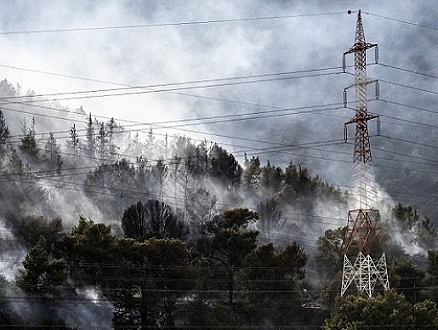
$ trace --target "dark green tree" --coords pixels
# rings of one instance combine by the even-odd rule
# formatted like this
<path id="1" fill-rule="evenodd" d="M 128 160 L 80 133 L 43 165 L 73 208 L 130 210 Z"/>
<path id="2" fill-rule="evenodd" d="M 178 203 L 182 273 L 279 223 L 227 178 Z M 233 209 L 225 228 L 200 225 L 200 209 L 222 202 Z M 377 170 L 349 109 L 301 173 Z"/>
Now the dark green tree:
<path id="1" fill-rule="evenodd" d="M 162 203 L 157 200 L 148 200 L 144 205 L 140 200 L 136 205 L 131 205 L 124 213 L 121 224 L 125 235 L 128 237 L 136 239 L 141 241 L 148 237 L 156 236 L 170 238 L 178 238 L 182 240 L 186 239 L 188 235 L 188 228 L 183 221 L 179 221 L 169 205 Z"/>
<path id="2" fill-rule="evenodd" d="M 94 163 L 95 159 L 96 144 L 95 129 L 91 114 L 92 113 L 90 113 L 87 120 L 85 138 L 86 138 L 85 147 L 85 155 L 88 159 L 88 161 Z"/>
<path id="3" fill-rule="evenodd" d="M 55 171 L 59 174 L 62 164 L 59 146 L 57 145 L 56 140 L 53 134 L 54 133 L 49 133 L 49 137 L 45 145 L 45 159 L 47 160 L 48 166 L 51 171 Z"/>
<path id="4" fill-rule="evenodd" d="M 425 272 L 415 266 L 410 258 L 404 257 L 393 259 L 393 260 L 389 268 L 389 274 L 390 278 L 391 288 L 396 290 L 398 292 L 403 294 L 410 303 L 414 304 L 418 301 L 422 300 L 421 297 L 421 292 L 424 287 Z"/>
<path id="5" fill-rule="evenodd" d="M 196 242 L 196 248 L 209 266 L 211 267 L 214 278 L 213 281 L 216 288 L 225 289 L 229 295 L 227 301 L 231 306 L 234 302 L 234 294 L 236 287 L 236 279 L 237 273 L 247 255 L 255 249 L 258 232 L 247 228 L 250 224 L 258 219 L 258 214 L 245 208 L 225 211 L 222 215 L 206 226 L 207 231 L 206 235 L 202 235 Z"/>
<path id="6" fill-rule="evenodd" d="M 268 196 L 273 196 L 281 189 L 281 185 L 284 179 L 284 172 L 280 167 L 272 166 L 268 160 L 266 166 L 262 167 L 261 171 L 260 186 L 263 194 L 268 194 Z"/>
<path id="7" fill-rule="evenodd" d="M 264 240 L 264 242 L 271 242 L 272 236 L 276 231 L 280 230 L 285 223 L 285 220 L 282 215 L 282 212 L 276 200 L 272 198 L 263 200 L 257 204 L 257 213 L 259 214 L 259 218 L 257 222 L 257 227 L 260 232 L 260 236 L 259 238 Z"/>
<path id="8" fill-rule="evenodd" d="M 438 234 L 437 229 L 434 223 L 431 218 L 427 216 L 421 219 L 415 240 L 417 244 L 425 249 L 430 250 L 436 249 L 438 246 L 437 237 L 438 239 Z"/>
<path id="9" fill-rule="evenodd" d="M 225 150 L 216 144 L 214 144 L 210 151 L 209 156 L 210 171 L 210 175 L 214 182 L 221 184 L 233 194 L 235 193 L 240 186 L 242 180 L 242 176 L 243 170 L 242 168 L 232 154 L 230 154 Z"/>
<path id="10" fill-rule="evenodd" d="M 45 216 L 37 215 L 31 215 L 23 218 L 20 223 L 18 227 L 15 227 L 14 232 L 15 234 L 26 247 L 30 248 L 35 245 L 36 245 L 41 236 L 45 237 L 49 251 L 51 251 L 52 247 L 57 247 L 63 240 L 65 235 L 63 231 L 62 219 L 58 217 L 51 220 L 48 220 Z"/>
<path id="11" fill-rule="evenodd" d="M 21 145 L 20 143 L 19 148 L 28 158 L 29 159 L 36 158 L 38 155 L 39 151 L 37 147 L 37 143 L 35 137 L 35 132 L 31 129 L 30 128 L 28 132 L 21 140 Z"/>
<path id="12" fill-rule="evenodd" d="M 405 206 L 400 203 L 398 203 L 393 209 L 392 211 L 394 216 L 396 220 L 398 220 L 403 229 L 408 231 L 409 230 L 413 229 L 417 224 L 419 220 L 419 217 L 417 211 L 415 210 L 410 206 Z"/>
<path id="13" fill-rule="evenodd" d="M 98 149 L 98 154 L 100 165 L 108 164 L 108 134 L 105 128 L 105 124 L 104 123 L 100 123 L 99 133 L 98 134 L 96 138 Z"/>
<path id="14" fill-rule="evenodd" d="M 340 294 L 340 290 L 342 282 L 342 273 L 344 258 L 344 245 L 343 247 L 346 231 L 346 227 L 338 227 L 340 228 L 326 230 L 323 236 L 319 237 L 317 241 L 317 251 L 314 256 L 316 263 L 321 284 L 323 288 L 318 301 L 327 307 L 333 307 L 337 298 Z M 352 246 L 349 257 L 355 258 L 356 248 Z"/>
<path id="15" fill-rule="evenodd" d="M 336 229 L 329 229 L 325 231 L 324 236 L 319 237 L 317 241 L 317 252 L 315 255 L 315 260 L 317 264 L 320 274 L 324 274 L 325 281 L 330 281 L 335 278 L 336 274 L 343 268 L 343 263 L 344 245 L 343 247 L 346 231 L 346 227 L 340 227 Z"/>
<path id="16" fill-rule="evenodd" d="M 118 241 L 117 255 L 119 276 L 120 281 L 114 281 L 118 287 L 111 291 L 115 293 L 116 307 L 113 322 L 115 329 L 127 329 L 137 326 L 142 329 L 157 328 L 172 328 L 176 325 L 175 321 L 184 306 L 177 302 L 189 295 L 195 284 L 196 270 L 191 266 L 189 252 L 184 243 L 177 239 L 160 239 L 152 238 L 141 243 L 131 239 L 122 239 Z"/>
<path id="17" fill-rule="evenodd" d="M 114 262 L 114 251 L 116 248 L 116 238 L 111 232 L 111 228 L 102 223 L 95 223 L 91 220 L 81 216 L 78 225 L 73 227 L 72 232 L 64 239 L 64 250 L 66 251 L 67 259 L 71 263 L 70 270 L 70 275 L 78 284 L 82 283 L 90 285 L 99 285 L 105 291 L 107 287 L 111 286 L 111 277 L 105 275 L 111 273 L 112 265 Z"/>
<path id="18" fill-rule="evenodd" d="M 16 149 L 12 149 L 12 153 L 9 161 L 9 165 L 8 167 L 11 174 L 21 175 L 24 171 L 24 167 L 23 162 L 17 153 Z"/>
<path id="19" fill-rule="evenodd" d="M 398 293 L 393 290 L 387 290 L 375 297 L 368 297 L 361 295 L 351 295 L 338 299 L 336 306 L 332 312 L 330 317 L 326 320 L 323 329 L 328 330 L 357 329 L 392 328 L 409 330 L 420 329 L 436 329 L 438 324 L 438 315 L 435 303 L 428 301 L 421 302 L 415 305 L 410 304 L 403 295 Z"/>
<path id="20" fill-rule="evenodd" d="M 115 162 L 117 158 L 117 151 L 116 153 L 117 147 L 115 143 L 115 137 L 117 126 L 116 122 L 115 122 L 114 118 L 111 118 L 106 124 L 106 128 L 108 139 L 108 162 L 111 164 Z"/>
<path id="21" fill-rule="evenodd" d="M 260 164 L 261 164 L 259 158 L 254 156 L 249 160 L 245 158 L 245 168 L 243 174 L 243 181 L 246 191 L 251 197 L 255 198 L 259 192 L 262 170 Z"/>
<path id="22" fill-rule="evenodd" d="M 307 261 L 307 257 L 303 249 L 295 241 L 280 249 L 275 249 L 272 243 L 259 246 L 254 250 L 248 254 L 243 263 L 243 270 L 240 276 L 242 285 L 248 292 L 246 296 L 245 303 L 247 310 L 247 317 L 251 325 L 262 325 L 266 320 L 270 320 L 270 324 L 277 326 L 290 326 L 299 324 L 301 319 L 300 312 L 302 303 L 300 286 L 304 278 L 305 272 L 304 268 Z"/>
<path id="23" fill-rule="evenodd" d="M 10 131 L 6 123 L 6 121 L 3 114 L 3 112 L 0 108 L 0 155 L 2 160 L 3 158 L 5 150 L 6 152 L 7 144 L 11 142 L 10 141 Z"/>
<path id="24" fill-rule="evenodd" d="M 46 239 L 41 235 L 39 240 L 35 246 L 31 248 L 23 263 L 24 269 L 19 276 L 17 282 L 18 286 L 26 292 L 32 294 L 51 294 L 56 286 L 63 284 L 67 279 L 68 274 L 67 269 L 67 262 L 63 259 L 58 259 L 51 257 L 47 250 Z"/>

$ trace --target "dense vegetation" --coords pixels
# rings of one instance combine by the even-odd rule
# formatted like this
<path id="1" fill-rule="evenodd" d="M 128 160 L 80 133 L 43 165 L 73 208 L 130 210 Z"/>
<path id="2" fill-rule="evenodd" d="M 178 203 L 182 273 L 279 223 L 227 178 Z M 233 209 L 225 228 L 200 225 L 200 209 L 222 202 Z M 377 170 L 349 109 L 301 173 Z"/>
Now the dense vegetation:
<path id="1" fill-rule="evenodd" d="M 112 327 L 116 329 L 285 329 L 319 327 L 334 329 L 392 326 L 408 329 L 436 329 L 438 325 L 438 249 L 434 222 L 429 217 L 421 217 L 412 207 L 399 204 L 381 207 L 389 265 L 391 290 L 384 292 L 378 288 L 376 297 L 370 299 L 354 294 L 340 299 L 340 277 L 348 193 L 327 184 L 304 168 L 291 162 L 283 168 L 267 162 L 264 166 L 257 156 L 244 156 L 243 165 L 228 151 L 215 143 L 197 142 L 183 136 L 157 138 L 152 128 L 144 138 L 111 120 L 100 122 L 80 109 L 75 112 L 83 117 L 83 123 L 70 123 L 69 135 L 44 121 L 45 131 L 39 132 L 37 118 L 24 118 L 21 122 L 21 134 L 12 135 L 10 127 L 19 125 L 12 115 L 8 120 L 0 108 L 0 156 L 2 172 L 0 183 L 1 255 L 5 267 L 1 268 L 0 323 L 4 329 L 46 328 L 51 329 L 98 329 Z M 21 97 L 14 87 L 4 80 L 0 85 L 4 99 Z M 405 247 L 414 247 L 420 252 L 416 254 Z"/>

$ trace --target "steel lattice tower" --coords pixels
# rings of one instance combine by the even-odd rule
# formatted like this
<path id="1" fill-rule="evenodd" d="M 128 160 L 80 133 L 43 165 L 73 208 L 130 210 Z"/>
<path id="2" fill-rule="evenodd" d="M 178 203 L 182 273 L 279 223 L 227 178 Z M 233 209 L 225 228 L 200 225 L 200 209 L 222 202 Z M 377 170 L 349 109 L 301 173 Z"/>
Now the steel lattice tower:
<path id="1" fill-rule="evenodd" d="M 381 283 L 384 289 L 389 289 L 389 284 L 386 261 L 381 235 L 380 214 L 376 207 L 377 200 L 372 163 L 371 149 L 368 131 L 368 121 L 378 117 L 367 113 L 367 85 L 376 81 L 368 79 L 366 75 L 366 50 L 372 48 L 377 48 L 377 44 L 366 43 L 361 15 L 361 11 L 359 10 L 357 20 L 355 42 L 353 46 L 343 54 L 344 72 L 346 67 L 345 60 L 347 54 L 354 53 L 355 57 L 355 82 L 344 90 L 344 102 L 346 107 L 346 89 L 354 86 L 356 97 L 356 109 L 355 116 L 345 124 L 345 130 L 348 124 L 356 123 L 356 127 L 353 160 L 353 189 L 352 193 L 354 200 L 353 208 L 348 213 L 346 236 L 344 246 L 344 258 L 341 295 L 343 295 L 354 280 L 358 291 L 371 296 L 377 281 Z M 357 252 L 356 260 L 352 263 L 347 256 Z"/>

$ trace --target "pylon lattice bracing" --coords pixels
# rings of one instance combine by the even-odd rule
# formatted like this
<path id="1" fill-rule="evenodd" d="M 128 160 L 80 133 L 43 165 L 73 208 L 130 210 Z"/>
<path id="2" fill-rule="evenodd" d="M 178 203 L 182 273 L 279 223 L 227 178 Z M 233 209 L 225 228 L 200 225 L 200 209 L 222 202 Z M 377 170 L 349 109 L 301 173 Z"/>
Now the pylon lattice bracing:
<path id="1" fill-rule="evenodd" d="M 389 289 L 389 284 L 386 261 L 381 235 L 380 214 L 377 208 L 377 194 L 375 186 L 372 162 L 371 149 L 368 131 L 368 121 L 378 117 L 367 113 L 367 85 L 376 81 L 368 79 L 366 75 L 366 50 L 378 46 L 366 42 L 365 39 L 360 9 L 357 19 L 355 42 L 351 48 L 344 53 L 344 71 L 345 69 L 345 55 L 355 53 L 355 82 L 345 89 L 355 87 L 356 97 L 356 116 L 344 125 L 355 123 L 356 127 L 353 160 L 353 189 L 352 193 L 354 202 L 353 210 L 349 210 L 344 248 L 344 258 L 341 296 L 344 295 L 350 284 L 354 281 L 358 291 L 371 296 L 377 282 L 380 282 L 384 289 Z M 358 249 L 358 253 L 354 263 L 349 260 L 348 255 L 352 253 L 353 247 Z M 376 251 L 376 246 L 381 254 L 379 259 L 375 261 Z M 344 98 L 347 93 L 344 89 Z"/>

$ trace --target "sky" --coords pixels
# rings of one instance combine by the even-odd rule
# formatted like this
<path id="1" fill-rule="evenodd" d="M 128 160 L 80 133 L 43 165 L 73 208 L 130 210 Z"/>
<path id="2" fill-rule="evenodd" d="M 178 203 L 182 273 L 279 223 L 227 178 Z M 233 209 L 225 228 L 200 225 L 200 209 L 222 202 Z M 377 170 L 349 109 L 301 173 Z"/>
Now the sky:
<path id="1" fill-rule="evenodd" d="M 353 82 L 353 55 L 347 56 L 347 73 L 342 73 L 342 55 L 354 42 L 357 11 L 361 8 L 366 40 L 379 45 L 378 64 L 374 64 L 374 51 L 369 51 L 367 72 L 370 79 L 379 79 L 380 101 L 369 102 L 369 112 L 380 114 L 383 134 L 388 137 L 379 139 L 374 163 L 381 166 L 399 156 L 388 138 L 407 139 L 405 132 L 425 131 L 424 136 L 412 134 L 407 143 L 425 142 L 438 122 L 434 108 L 438 73 L 436 65 L 437 52 L 438 8 L 433 1 L 316 0 L 306 1 L 219 0 L 107 1 L 3 1 L 0 16 L 0 77 L 20 86 L 23 94 L 30 90 L 72 110 L 80 107 L 100 120 L 112 118 L 128 127 L 148 131 L 151 127 L 160 138 L 169 133 L 184 135 L 196 140 L 216 141 L 239 158 L 257 156 L 276 165 L 286 165 L 291 161 L 305 166 L 329 183 L 343 187 L 348 186 L 352 155 L 352 143 L 344 144 L 344 123 L 354 115 L 354 102 L 343 108 L 343 89 Z M 85 118 L 71 116 L 68 121 L 82 123 Z M 370 123 L 370 135 L 376 135 L 376 123 Z M 375 98 L 374 86 L 370 86 L 368 98 Z M 354 100 L 354 90 L 348 90 L 348 100 Z M 354 130 L 352 126 L 348 134 L 352 137 Z"/>

